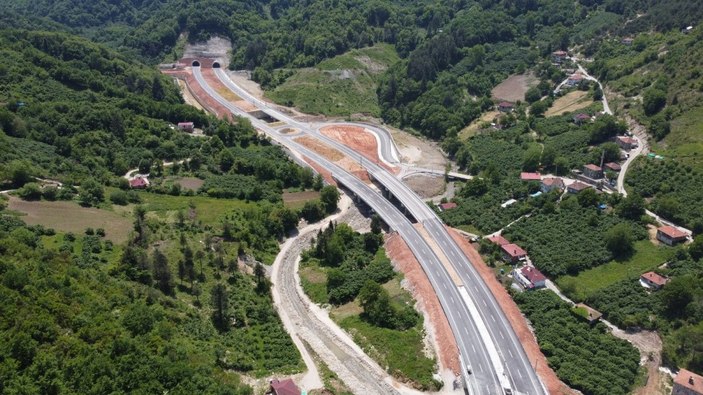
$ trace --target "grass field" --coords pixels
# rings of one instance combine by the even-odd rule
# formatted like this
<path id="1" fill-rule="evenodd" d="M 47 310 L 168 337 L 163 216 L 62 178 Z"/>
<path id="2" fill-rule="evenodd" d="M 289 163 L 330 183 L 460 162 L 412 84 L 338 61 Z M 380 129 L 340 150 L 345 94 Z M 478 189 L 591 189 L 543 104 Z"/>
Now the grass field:
<path id="1" fill-rule="evenodd" d="M 320 193 L 317 191 L 304 191 L 300 192 L 296 192 L 284 193 L 282 196 L 283 201 L 285 206 L 289 208 L 295 209 L 299 209 L 303 207 L 305 203 L 310 200 L 317 199 L 320 197 Z"/>
<path id="2" fill-rule="evenodd" d="M 342 116 L 358 113 L 370 114 L 376 116 L 380 114 L 376 93 L 376 79 L 378 75 L 399 59 L 392 46 L 385 44 L 380 44 L 372 47 L 353 50 L 322 62 L 315 67 L 298 70 L 281 85 L 270 91 L 266 92 L 266 96 L 279 104 L 287 105 L 291 104 L 306 113 Z"/>
<path id="3" fill-rule="evenodd" d="M 194 177 L 179 177 L 172 180 L 176 183 L 180 185 L 183 189 L 196 191 L 204 184 L 204 180 Z"/>
<path id="4" fill-rule="evenodd" d="M 557 279 L 557 285 L 566 292 L 573 293 L 573 297 L 578 300 L 582 300 L 597 291 L 621 280 L 629 278 L 637 278 L 643 273 L 656 268 L 668 260 L 674 249 L 664 246 L 655 246 L 650 240 L 642 240 L 635 243 L 636 253 L 629 259 L 622 262 L 612 261 L 608 263 L 582 272 L 575 276 L 564 276 Z"/>
<path id="5" fill-rule="evenodd" d="M 466 127 L 459 132 L 459 138 L 462 140 L 466 140 L 476 134 L 480 129 L 481 124 L 486 123 L 490 123 L 501 114 L 497 111 L 490 111 L 483 114 L 480 118 L 476 120 L 471 123 Z"/>
<path id="6" fill-rule="evenodd" d="M 493 98 L 513 102 L 520 101 L 524 101 L 524 96 L 528 89 L 535 86 L 539 83 L 539 79 L 535 77 L 532 73 L 526 74 L 512 75 L 496 86 L 491 92 Z"/>
<path id="7" fill-rule="evenodd" d="M 587 107 L 593 103 L 592 99 L 587 91 L 574 90 L 555 100 L 552 106 L 546 111 L 545 115 L 546 117 L 561 115 L 567 112 L 572 112 Z"/>
<path id="8" fill-rule="evenodd" d="M 23 214 L 20 218 L 29 225 L 41 225 L 62 232 L 69 232 L 81 234 L 89 227 L 96 229 L 101 228 L 105 229 L 107 239 L 115 243 L 124 243 L 132 227 L 132 218 L 111 211 L 93 208 L 85 208 L 73 202 L 59 201 L 24 201 L 15 197 L 10 197 L 8 208 Z"/>
<path id="9" fill-rule="evenodd" d="M 175 215 L 180 210 L 184 210 L 187 214 L 192 203 L 195 208 L 196 220 L 202 221 L 205 224 L 217 224 L 221 216 L 225 213 L 233 209 L 246 208 L 253 205 L 240 200 L 228 199 L 222 199 L 200 196 L 176 196 L 156 194 L 145 192 L 140 192 L 139 195 L 147 211 L 153 212 L 160 217 L 175 220 Z"/>

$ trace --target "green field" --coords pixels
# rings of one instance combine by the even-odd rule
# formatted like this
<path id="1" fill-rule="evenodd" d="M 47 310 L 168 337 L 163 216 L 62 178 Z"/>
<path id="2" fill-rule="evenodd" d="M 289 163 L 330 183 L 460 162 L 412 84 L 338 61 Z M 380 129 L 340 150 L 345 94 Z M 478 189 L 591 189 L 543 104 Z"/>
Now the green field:
<path id="1" fill-rule="evenodd" d="M 306 113 L 336 116 L 344 116 L 357 113 L 369 114 L 375 116 L 381 115 L 376 94 L 377 76 L 399 59 L 393 47 L 386 44 L 379 44 L 372 47 L 352 50 L 342 55 L 323 61 L 313 68 L 299 69 L 281 85 L 270 91 L 266 92 L 266 96 L 278 104 L 291 105 Z"/>
<path id="2" fill-rule="evenodd" d="M 223 199 L 200 196 L 176 196 L 156 194 L 144 192 L 140 192 L 139 195 L 146 210 L 154 213 L 162 218 L 175 220 L 176 213 L 181 210 L 185 211 L 187 216 L 191 204 L 194 205 L 196 220 L 201 221 L 205 224 L 209 224 L 213 225 L 219 223 L 222 215 L 233 209 L 240 209 L 257 206 L 256 204 L 234 199 Z"/>
<path id="3" fill-rule="evenodd" d="M 556 281 L 558 286 L 571 297 L 577 300 L 583 300 L 597 291 L 621 280 L 629 278 L 637 278 L 640 274 L 654 269 L 667 261 L 674 249 L 664 246 L 656 246 L 648 240 L 642 240 L 635 243 L 636 253 L 629 259 L 621 262 L 615 261 L 583 271 L 578 276 L 561 276 Z"/>

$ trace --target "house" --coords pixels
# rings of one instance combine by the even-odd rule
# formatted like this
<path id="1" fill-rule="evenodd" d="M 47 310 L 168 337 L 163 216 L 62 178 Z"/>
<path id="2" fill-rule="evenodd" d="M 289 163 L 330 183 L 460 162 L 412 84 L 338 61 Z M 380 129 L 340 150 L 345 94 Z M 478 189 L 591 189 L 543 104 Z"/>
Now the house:
<path id="1" fill-rule="evenodd" d="M 572 194 L 576 194 L 586 189 L 591 188 L 593 187 L 589 185 L 579 181 L 575 181 L 567 187 L 567 192 Z"/>
<path id="2" fill-rule="evenodd" d="M 448 203 L 444 203 L 437 205 L 441 212 L 453 209 L 458 207 L 458 205 L 456 203 L 452 202 L 446 202 Z"/>
<path id="3" fill-rule="evenodd" d="M 698 375 L 685 369 L 681 369 L 674 379 L 674 383 L 672 391 L 672 395 L 703 395 L 703 376 Z"/>
<path id="4" fill-rule="evenodd" d="M 595 323 L 602 317 L 602 313 L 582 303 L 580 303 L 575 305 L 575 310 L 578 315 L 587 321 L 591 324 Z"/>
<path id="5" fill-rule="evenodd" d="M 540 181 L 541 177 L 540 173 L 534 172 L 521 172 L 520 179 L 523 181 Z"/>
<path id="6" fill-rule="evenodd" d="M 498 111 L 503 112 L 512 112 L 514 108 L 514 104 L 509 102 L 503 101 L 505 102 L 500 102 L 498 105 Z"/>
<path id="7" fill-rule="evenodd" d="M 567 52 L 562 50 L 557 50 L 559 51 L 554 51 L 552 54 L 552 59 L 554 63 L 558 63 L 558 64 L 562 63 L 563 60 L 567 58 L 568 54 Z"/>
<path id="8" fill-rule="evenodd" d="M 630 37 L 626 37 L 621 40 L 622 45 L 623 44 L 629 46 L 633 44 L 634 39 Z"/>
<path id="9" fill-rule="evenodd" d="M 566 84 L 567 85 L 571 87 L 579 85 L 583 80 L 583 76 L 579 73 L 575 73 L 568 77 Z"/>
<path id="10" fill-rule="evenodd" d="M 599 179 L 603 177 L 603 172 L 601 167 L 597 165 L 593 164 L 588 164 L 583 167 L 583 175 L 589 178 L 594 179 Z"/>
<path id="11" fill-rule="evenodd" d="M 521 268 L 514 271 L 513 274 L 514 278 L 526 289 L 535 289 L 542 288 L 546 286 L 546 278 L 539 270 L 534 267 L 525 265 Z"/>
<path id="12" fill-rule="evenodd" d="M 647 288 L 655 290 L 660 290 L 668 281 L 669 279 L 654 272 L 650 271 L 650 272 L 645 273 L 640 276 L 640 284 Z"/>
<path id="13" fill-rule="evenodd" d="M 615 162 L 610 162 L 605 164 L 605 169 L 615 172 L 620 172 L 621 170 L 621 165 Z"/>
<path id="14" fill-rule="evenodd" d="M 129 184 L 130 188 L 135 189 L 144 189 L 148 187 L 149 186 L 149 182 L 147 178 L 139 176 L 129 180 Z"/>
<path id="15" fill-rule="evenodd" d="M 194 130 L 194 123 L 192 122 L 180 122 L 177 124 L 177 128 L 182 131 L 189 132 L 187 133 L 192 133 Z"/>
<path id="16" fill-rule="evenodd" d="M 501 235 L 496 235 L 489 237 L 488 240 L 500 246 L 501 246 L 509 244 L 511 243 Z"/>
<path id="17" fill-rule="evenodd" d="M 561 192 L 565 189 L 565 185 L 562 179 L 558 177 L 549 177 L 542 180 L 540 186 L 540 190 L 545 193 L 552 192 L 550 191 L 556 190 Z"/>
<path id="18" fill-rule="evenodd" d="M 267 394 L 274 395 L 301 395 L 301 390 L 297 386 L 291 379 L 286 379 L 280 382 L 277 378 L 270 381 L 270 388 Z"/>
<path id="19" fill-rule="evenodd" d="M 573 117 L 573 120 L 575 124 L 580 125 L 591 120 L 591 116 L 585 113 L 579 113 Z"/>
<path id="20" fill-rule="evenodd" d="M 625 136 L 619 136 L 616 138 L 616 142 L 622 149 L 627 150 L 629 150 L 636 147 L 637 145 L 637 140 L 631 137 Z"/>
<path id="21" fill-rule="evenodd" d="M 684 232 L 680 230 L 675 227 L 666 225 L 668 226 L 663 226 L 657 229 L 657 234 L 656 236 L 658 240 L 670 246 L 672 246 L 677 243 L 685 241 L 688 235 Z"/>
<path id="22" fill-rule="evenodd" d="M 510 244 L 505 244 L 501 246 L 501 250 L 504 260 L 511 263 L 517 263 L 518 261 L 525 260 L 527 256 L 527 252 L 517 245 L 512 243 Z"/>

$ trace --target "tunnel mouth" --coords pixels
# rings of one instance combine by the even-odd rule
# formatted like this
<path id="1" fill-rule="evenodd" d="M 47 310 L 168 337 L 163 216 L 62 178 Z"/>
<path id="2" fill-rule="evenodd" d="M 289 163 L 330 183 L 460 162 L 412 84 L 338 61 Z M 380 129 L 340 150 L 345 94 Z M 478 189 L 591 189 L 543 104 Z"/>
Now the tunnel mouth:
<path id="1" fill-rule="evenodd" d="M 200 67 L 200 62 L 196 60 L 192 62 L 192 66 L 195 67 Z"/>
<path id="2" fill-rule="evenodd" d="M 214 68 L 220 68 L 221 66 L 219 62 L 215 61 L 212 66 Z"/>

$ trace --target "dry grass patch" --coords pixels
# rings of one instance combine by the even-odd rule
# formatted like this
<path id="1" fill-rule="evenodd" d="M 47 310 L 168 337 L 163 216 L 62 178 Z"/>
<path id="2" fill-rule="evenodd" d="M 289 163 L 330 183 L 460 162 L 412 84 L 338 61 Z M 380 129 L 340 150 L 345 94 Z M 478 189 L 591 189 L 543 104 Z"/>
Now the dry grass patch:
<path id="1" fill-rule="evenodd" d="M 357 316 L 363 313 L 363 309 L 356 300 L 351 302 L 344 304 L 334 308 L 331 312 L 335 320 L 342 320 L 348 317 Z"/>
<path id="2" fill-rule="evenodd" d="M 303 192 L 284 193 L 282 196 L 283 201 L 285 206 L 289 208 L 301 208 L 308 201 L 319 198 L 320 193 L 316 191 L 301 191 Z"/>
<path id="3" fill-rule="evenodd" d="M 592 99 L 587 91 L 574 90 L 555 100 L 551 108 L 548 109 L 545 114 L 546 117 L 561 115 L 568 112 L 573 112 L 587 107 L 593 103 Z"/>
<path id="4" fill-rule="evenodd" d="M 489 123 L 493 122 L 496 118 L 500 116 L 500 112 L 495 110 L 484 113 L 479 119 L 475 120 L 466 127 L 459 132 L 459 138 L 462 140 L 466 140 L 479 132 L 481 124 L 485 123 Z"/>
<path id="5" fill-rule="evenodd" d="M 294 140 L 302 145 L 318 154 L 323 156 L 329 160 L 334 161 L 338 161 L 344 158 L 344 155 L 339 151 L 335 149 L 331 148 L 320 141 L 316 139 L 309 137 L 299 137 Z"/>
<path id="6" fill-rule="evenodd" d="M 499 100 L 503 100 L 512 102 L 523 101 L 525 94 L 529 88 L 535 86 L 539 83 L 539 79 L 535 77 L 531 72 L 526 74 L 512 75 L 495 87 L 491 92 L 493 97 Z"/>
<path id="7" fill-rule="evenodd" d="M 118 244 L 125 242 L 132 227 L 132 220 L 114 212 L 93 208 L 86 208 L 72 202 L 60 201 L 25 201 L 15 197 L 10 197 L 8 208 L 24 214 L 21 219 L 29 225 L 40 225 L 63 232 L 83 233 L 88 226 L 95 229 L 102 228 L 106 230 L 106 238 Z"/>
<path id="8" fill-rule="evenodd" d="M 204 180 L 194 177 L 181 177 L 183 178 L 178 178 L 173 181 L 178 184 L 184 189 L 189 190 L 197 190 L 204 184 Z"/>

